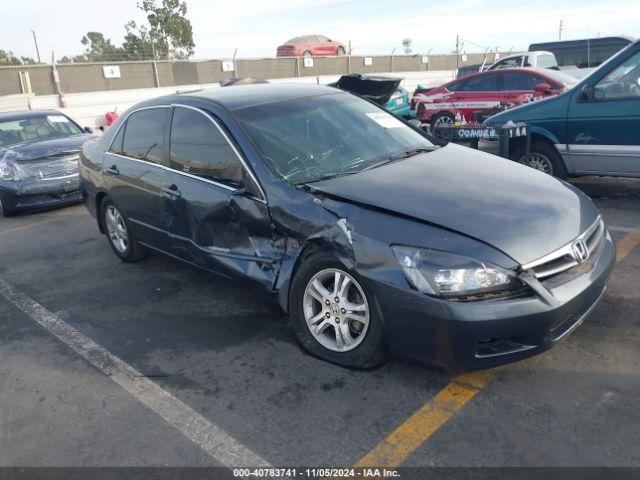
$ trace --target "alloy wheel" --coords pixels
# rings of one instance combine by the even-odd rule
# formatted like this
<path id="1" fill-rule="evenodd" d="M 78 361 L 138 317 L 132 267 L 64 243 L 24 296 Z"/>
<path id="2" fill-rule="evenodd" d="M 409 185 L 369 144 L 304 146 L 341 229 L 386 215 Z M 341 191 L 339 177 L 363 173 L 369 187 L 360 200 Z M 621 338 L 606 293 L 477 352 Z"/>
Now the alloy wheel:
<path id="1" fill-rule="evenodd" d="M 550 159 L 546 156 L 538 152 L 531 152 L 528 160 L 525 154 L 518 162 L 522 164 L 551 175 L 553 175 L 553 165 Z"/>
<path id="2" fill-rule="evenodd" d="M 338 352 L 344 352 L 352 350 L 359 346 L 365 338 L 369 325 L 369 308 L 366 296 L 361 286 L 352 276 L 341 270 L 332 268 L 323 270 L 315 274 L 308 283 L 303 296 L 303 311 L 305 320 L 312 335 L 321 345 L 330 350 Z"/>
<path id="3" fill-rule="evenodd" d="M 124 219 L 118 209 L 113 205 L 108 205 L 105 212 L 105 223 L 108 235 L 115 249 L 122 254 L 126 253 L 129 245 L 129 237 Z"/>
<path id="4" fill-rule="evenodd" d="M 445 126 L 453 126 L 454 124 L 454 120 L 450 117 L 446 115 L 442 115 L 437 118 L 434 123 L 434 127 Z"/>

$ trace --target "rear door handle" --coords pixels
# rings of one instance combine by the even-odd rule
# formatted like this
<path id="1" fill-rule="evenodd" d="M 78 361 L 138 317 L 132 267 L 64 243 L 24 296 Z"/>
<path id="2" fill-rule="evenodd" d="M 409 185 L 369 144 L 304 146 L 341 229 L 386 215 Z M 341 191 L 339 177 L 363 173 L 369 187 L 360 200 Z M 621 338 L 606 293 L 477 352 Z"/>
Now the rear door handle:
<path id="1" fill-rule="evenodd" d="M 175 184 L 173 184 L 169 186 L 163 185 L 162 189 L 163 193 L 170 197 L 171 198 L 177 198 L 181 196 L 181 192 Z"/>
<path id="2" fill-rule="evenodd" d="M 119 175 L 119 170 L 117 166 L 116 165 L 112 165 L 109 169 L 105 170 L 105 173 L 112 175 Z"/>

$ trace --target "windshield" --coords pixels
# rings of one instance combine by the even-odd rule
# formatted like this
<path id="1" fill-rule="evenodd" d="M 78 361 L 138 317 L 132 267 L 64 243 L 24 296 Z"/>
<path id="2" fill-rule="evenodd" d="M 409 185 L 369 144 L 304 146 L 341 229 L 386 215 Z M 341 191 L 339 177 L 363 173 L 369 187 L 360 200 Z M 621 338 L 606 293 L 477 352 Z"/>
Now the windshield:
<path id="1" fill-rule="evenodd" d="M 51 115 L 32 116 L 4 121 L 0 121 L 0 147 L 4 147 L 23 142 L 35 140 L 45 140 L 70 136 L 83 133 L 83 131 L 66 116 L 59 114 L 49 114 Z"/>
<path id="2" fill-rule="evenodd" d="M 434 144 L 391 114 L 354 95 L 343 93 L 338 93 L 297 99 L 246 108 L 235 112 L 238 118 L 254 141 L 263 156 L 277 174 L 290 183 L 304 183 L 330 177 L 354 173 L 422 151 L 435 149 Z"/>

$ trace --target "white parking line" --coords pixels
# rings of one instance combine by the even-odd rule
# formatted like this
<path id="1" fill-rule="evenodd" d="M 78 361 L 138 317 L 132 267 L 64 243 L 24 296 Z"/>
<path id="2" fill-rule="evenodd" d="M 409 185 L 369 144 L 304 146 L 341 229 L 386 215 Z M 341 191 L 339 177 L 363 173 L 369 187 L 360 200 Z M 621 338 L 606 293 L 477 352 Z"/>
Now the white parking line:
<path id="1" fill-rule="evenodd" d="M 66 344 L 142 403 L 152 410 L 215 459 L 226 466 L 269 466 L 268 462 L 235 440 L 225 432 L 155 383 L 144 377 L 135 369 L 87 337 L 4 280 L 0 277 L 0 294 L 60 340 Z"/>

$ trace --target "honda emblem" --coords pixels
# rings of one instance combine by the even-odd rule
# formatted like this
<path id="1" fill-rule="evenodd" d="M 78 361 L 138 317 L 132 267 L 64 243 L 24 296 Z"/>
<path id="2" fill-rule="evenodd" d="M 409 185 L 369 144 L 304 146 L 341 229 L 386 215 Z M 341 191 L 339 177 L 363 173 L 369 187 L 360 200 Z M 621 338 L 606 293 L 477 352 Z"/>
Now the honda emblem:
<path id="1" fill-rule="evenodd" d="M 590 253 L 585 242 L 582 240 L 578 240 L 573 243 L 571 248 L 574 259 L 580 264 L 585 262 L 589 257 Z"/>

